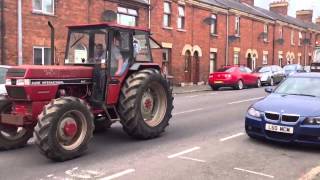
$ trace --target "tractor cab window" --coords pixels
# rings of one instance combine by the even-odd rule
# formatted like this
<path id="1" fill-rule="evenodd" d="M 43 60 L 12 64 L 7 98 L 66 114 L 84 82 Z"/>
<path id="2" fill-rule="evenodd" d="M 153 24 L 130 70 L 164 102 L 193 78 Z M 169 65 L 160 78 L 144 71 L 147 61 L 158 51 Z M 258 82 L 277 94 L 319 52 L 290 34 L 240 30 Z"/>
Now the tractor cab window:
<path id="1" fill-rule="evenodd" d="M 69 38 L 68 47 L 66 55 L 65 64 L 93 64 L 97 63 L 98 60 L 100 63 L 106 60 L 107 50 L 107 36 L 108 38 L 107 31 L 104 29 L 99 29 L 97 30 L 87 30 L 71 31 Z"/>
<path id="2" fill-rule="evenodd" d="M 136 33 L 133 37 L 133 53 L 135 61 L 138 61 L 147 62 L 151 61 L 151 54 L 149 46 L 149 37 L 144 33 Z"/>
<path id="3" fill-rule="evenodd" d="M 130 59 L 130 55 L 131 51 L 130 50 L 130 36 L 129 32 L 121 31 L 114 31 L 113 34 L 113 38 L 111 48 L 111 60 L 110 69 L 111 75 L 119 76 L 123 74 L 125 71 L 129 63 Z"/>

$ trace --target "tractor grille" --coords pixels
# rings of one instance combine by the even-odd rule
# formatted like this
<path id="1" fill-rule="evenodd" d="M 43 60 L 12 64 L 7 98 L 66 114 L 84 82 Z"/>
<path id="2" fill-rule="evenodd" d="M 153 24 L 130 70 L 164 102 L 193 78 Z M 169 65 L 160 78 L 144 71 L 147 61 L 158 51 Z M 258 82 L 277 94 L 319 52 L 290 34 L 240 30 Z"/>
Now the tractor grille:
<path id="1" fill-rule="evenodd" d="M 295 115 L 282 115 L 282 119 L 280 119 L 284 122 L 293 122 L 291 123 L 296 122 L 299 120 L 299 116 Z"/>
<path id="2" fill-rule="evenodd" d="M 10 97 L 14 99 L 22 99 L 20 100 L 26 99 L 26 93 L 24 87 L 7 87 L 7 91 L 9 96 Z"/>
<path id="3" fill-rule="evenodd" d="M 26 70 L 24 69 L 9 69 L 7 73 L 7 76 L 10 77 L 24 77 L 26 72 Z"/>
<path id="4" fill-rule="evenodd" d="M 265 115 L 266 118 L 270 120 L 279 120 L 280 116 L 280 115 L 276 113 L 266 112 Z"/>

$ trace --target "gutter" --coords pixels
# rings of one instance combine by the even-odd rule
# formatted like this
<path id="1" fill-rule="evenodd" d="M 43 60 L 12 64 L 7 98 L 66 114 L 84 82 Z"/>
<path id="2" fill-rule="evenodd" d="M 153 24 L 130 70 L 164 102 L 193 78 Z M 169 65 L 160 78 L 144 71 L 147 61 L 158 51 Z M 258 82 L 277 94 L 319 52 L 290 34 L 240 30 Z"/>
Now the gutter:
<path id="1" fill-rule="evenodd" d="M 22 0 L 18 0 L 18 12 L 17 10 L 18 14 L 18 43 L 17 41 L 18 47 L 18 63 L 16 64 L 21 65 L 22 65 L 23 61 L 23 49 L 22 42 L 23 38 L 22 40 L 23 35 L 22 28 Z"/>
<path id="2" fill-rule="evenodd" d="M 0 3 L 0 8 L 1 6 L 0 12 L 1 10 L 1 15 L 0 20 L 1 18 L 1 25 L 0 23 L 1 29 L 0 28 L 1 33 L 0 36 L 1 40 L 0 38 L 1 44 L 0 42 L 1 52 L 0 62 L 3 66 L 4 65 L 6 64 L 5 57 L 4 52 L 5 54 L 4 48 L 5 50 L 5 45 L 4 41 L 5 31 L 4 12 L 4 1 L 6 0 L 1 0 Z"/>

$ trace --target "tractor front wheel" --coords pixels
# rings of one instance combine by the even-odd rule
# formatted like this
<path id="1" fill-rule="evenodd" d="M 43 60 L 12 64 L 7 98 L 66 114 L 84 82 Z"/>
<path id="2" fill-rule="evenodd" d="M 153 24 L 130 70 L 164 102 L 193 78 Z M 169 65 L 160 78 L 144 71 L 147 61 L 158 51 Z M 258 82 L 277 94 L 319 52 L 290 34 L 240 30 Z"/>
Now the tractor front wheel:
<path id="1" fill-rule="evenodd" d="M 64 98 L 55 99 L 49 104 L 45 106 L 43 112 L 38 116 L 39 120 L 37 126 L 35 127 L 34 134 L 36 141 L 36 143 L 42 153 L 48 158 L 57 161 L 63 161 L 67 160 L 72 159 L 81 155 L 87 150 L 87 146 L 91 139 L 93 134 L 94 126 L 93 121 L 94 123 L 92 112 L 91 114 L 90 107 L 82 100 L 77 98 L 71 97 L 62 97 Z"/>
<path id="2" fill-rule="evenodd" d="M 147 139 L 154 138 L 158 136 L 166 130 L 164 129 L 168 126 L 170 118 L 172 117 L 173 103 L 172 90 L 168 82 L 157 70 L 153 69 L 146 69 L 137 72 L 129 76 L 126 81 L 122 88 L 119 102 L 118 107 L 119 114 L 121 118 L 121 123 L 125 132 L 130 136 L 140 139 Z"/>
<path id="3" fill-rule="evenodd" d="M 7 150 L 19 148 L 25 146 L 30 138 L 32 137 L 32 130 L 21 127 L 5 126 L 0 124 L 0 150 Z M 2 96 L 1 98 L 0 96 L 0 114 L 5 113 L 3 114 L 8 114 L 11 112 L 12 108 L 12 102 L 6 98 Z"/>

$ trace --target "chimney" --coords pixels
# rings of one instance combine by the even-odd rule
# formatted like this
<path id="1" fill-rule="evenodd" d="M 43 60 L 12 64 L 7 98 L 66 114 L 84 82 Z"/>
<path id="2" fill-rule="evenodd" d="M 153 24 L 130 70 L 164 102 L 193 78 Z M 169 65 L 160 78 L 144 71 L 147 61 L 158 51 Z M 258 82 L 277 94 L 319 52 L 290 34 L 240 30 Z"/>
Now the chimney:
<path id="1" fill-rule="evenodd" d="M 319 16 L 316 20 L 316 24 L 320 25 L 320 18 Z"/>
<path id="2" fill-rule="evenodd" d="M 288 9 L 289 3 L 285 0 L 281 0 L 279 1 L 275 1 L 277 2 L 270 3 L 269 9 L 271 9 L 269 10 L 278 14 L 285 15 L 285 16 L 288 15 Z"/>
<path id="3" fill-rule="evenodd" d="M 296 12 L 296 18 L 305 22 L 312 22 L 313 16 L 313 10 L 299 10 L 297 11 Z"/>
<path id="4" fill-rule="evenodd" d="M 255 0 L 240 0 L 241 3 L 245 3 L 249 5 L 254 6 L 254 4 Z"/>

